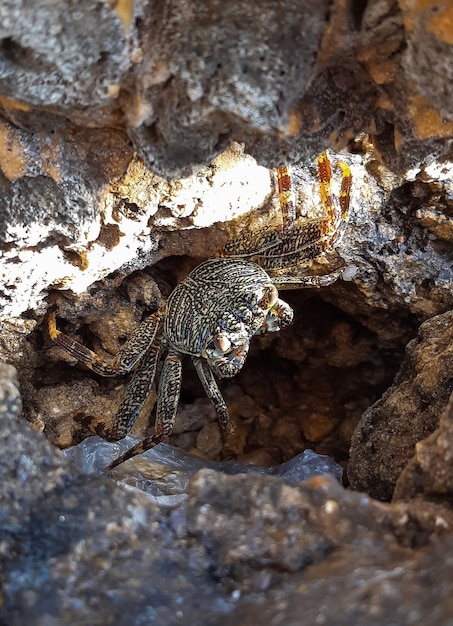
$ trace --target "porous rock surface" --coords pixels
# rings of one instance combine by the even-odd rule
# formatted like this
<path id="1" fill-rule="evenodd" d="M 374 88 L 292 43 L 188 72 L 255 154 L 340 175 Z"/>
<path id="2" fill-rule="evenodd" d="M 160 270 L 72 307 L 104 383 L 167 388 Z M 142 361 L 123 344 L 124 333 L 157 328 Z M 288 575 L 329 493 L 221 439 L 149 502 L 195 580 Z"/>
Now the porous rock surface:
<path id="1" fill-rule="evenodd" d="M 308 624 L 447 624 L 453 613 L 451 486 L 451 311 L 453 307 L 452 12 L 449 2 L 266 2 L 106 1 L 52 4 L 9 0 L 0 4 L 0 360 L 16 366 L 21 396 L 11 367 L 2 365 L 0 373 L 0 560 L 0 620 L 7 624 L 102 623 L 300 624 L 301 614 Z M 62 328 L 108 358 L 193 266 L 219 249 L 230 236 L 278 219 L 274 179 L 267 167 L 290 161 L 304 218 L 320 213 L 314 157 L 327 147 L 351 166 L 354 181 L 349 227 L 337 252 L 312 269 L 323 273 L 343 265 L 343 279 L 325 290 L 284 294 L 296 311 L 296 323 L 280 336 L 256 338 L 243 373 L 223 390 L 238 429 L 235 435 L 222 438 L 209 403 L 186 367 L 180 409 L 171 442 L 202 457 L 275 465 L 311 447 L 347 464 L 349 443 L 355 429 L 348 473 L 352 486 L 364 495 L 320 477 L 293 487 L 270 476 L 227 476 L 209 469 L 190 477 L 186 499 L 165 508 L 141 492 L 118 486 L 106 476 L 88 476 L 67 463 L 39 431 L 63 448 L 87 436 L 76 419 L 81 410 L 111 420 L 127 383 L 101 380 L 78 368 L 49 342 L 45 314 L 52 304 Z M 154 395 L 135 429 L 138 436 L 145 434 Z"/>
<path id="2" fill-rule="evenodd" d="M 189 173 L 197 165 L 208 163 L 234 140 L 246 141 L 247 152 L 269 165 L 318 153 L 330 142 L 342 145 L 362 131 L 375 134 L 384 158 L 394 166 L 417 166 L 427 154 L 446 154 L 452 132 L 451 91 L 451 8 L 447 1 L 416 4 L 393 0 L 357 4 L 314 0 L 249 3 L 198 3 L 176 0 L 161 2 L 80 2 L 75 11 L 70 3 L 62 2 L 57 10 L 44 0 L 32 4 L 9 0 L 0 7 L 0 90 L 5 117 L 20 128 L 36 133 L 56 126 L 63 133 L 77 126 L 124 129 L 141 156 L 155 172 L 176 176 Z"/>
<path id="3" fill-rule="evenodd" d="M 16 626 L 25 623 L 136 624 L 177 624 L 184 620 L 204 624 L 299 624 L 302 606 L 307 623 L 350 624 L 403 624 L 410 613 L 412 623 L 446 623 L 452 611 L 452 513 L 422 504 L 383 505 L 360 493 L 345 490 L 329 476 L 310 479 L 299 486 L 290 486 L 273 477 L 225 475 L 211 470 L 202 470 L 189 479 L 188 498 L 174 507 L 159 507 L 141 491 L 120 489 L 107 477 L 86 476 L 63 460 L 60 452 L 18 418 L 20 403 L 13 367 L 1 365 L 0 434 L 2 449 L 14 452 L 0 455 L 1 483 L 0 529 L 2 578 L 1 621 Z"/>
<path id="4" fill-rule="evenodd" d="M 415 476 L 411 479 L 410 474 L 416 474 L 416 462 L 422 453 L 418 446 L 426 446 L 423 442 L 439 425 L 440 418 L 446 407 L 453 388 L 453 310 L 433 318 L 421 324 L 417 337 L 408 344 L 404 361 L 392 385 L 378 401 L 365 411 L 352 439 L 348 472 L 351 487 L 364 491 L 381 500 L 390 500 L 398 483 L 398 493 L 407 491 L 405 484 L 418 481 Z M 445 449 L 444 468 L 438 464 L 432 467 L 433 483 L 443 482 L 448 485 L 449 452 Z M 442 422 L 444 430 L 448 421 L 447 415 Z M 431 487 L 426 483 L 424 488 L 428 493 Z M 404 477 L 400 475 L 404 469 Z"/>

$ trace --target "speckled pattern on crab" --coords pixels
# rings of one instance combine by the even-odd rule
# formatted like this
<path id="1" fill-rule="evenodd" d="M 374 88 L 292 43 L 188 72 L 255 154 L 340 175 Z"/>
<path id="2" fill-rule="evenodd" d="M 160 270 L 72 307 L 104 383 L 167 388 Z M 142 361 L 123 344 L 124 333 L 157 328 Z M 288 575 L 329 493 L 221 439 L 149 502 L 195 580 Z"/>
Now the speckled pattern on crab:
<path id="1" fill-rule="evenodd" d="M 290 306 L 278 297 L 277 287 L 289 288 L 318 287 L 330 284 L 341 275 L 341 269 L 322 276 L 292 275 L 294 269 L 322 254 L 333 251 L 343 234 L 348 215 L 351 178 L 349 168 L 343 163 L 339 164 L 343 174 L 339 200 L 331 191 L 331 166 L 326 152 L 318 158 L 318 171 L 322 202 L 326 211 L 326 217 L 305 221 L 296 219 L 288 167 L 278 169 L 278 180 L 282 219 L 282 227 L 244 235 L 228 243 L 218 256 L 199 265 L 174 289 L 163 308 L 150 316 L 141 324 L 109 365 L 93 352 L 57 329 L 55 314 L 49 315 L 49 332 L 52 340 L 94 371 L 104 376 L 113 376 L 135 370 L 125 396 L 115 417 L 113 427 L 109 429 L 103 424 L 87 418 L 86 425 L 93 431 L 109 440 L 118 440 L 126 435 L 142 409 L 151 390 L 161 353 L 166 352 L 159 383 L 154 435 L 143 440 L 113 462 L 111 468 L 156 445 L 172 432 L 179 401 L 182 373 L 182 357 L 190 355 L 206 393 L 215 408 L 220 425 L 227 432 L 233 429 L 226 404 L 214 378 L 229 378 L 238 373 L 245 363 L 251 339 L 254 335 L 278 331 L 292 322 L 293 312 Z M 292 273 L 285 276 L 282 271 Z M 277 269 L 275 276 L 269 276 Z"/>

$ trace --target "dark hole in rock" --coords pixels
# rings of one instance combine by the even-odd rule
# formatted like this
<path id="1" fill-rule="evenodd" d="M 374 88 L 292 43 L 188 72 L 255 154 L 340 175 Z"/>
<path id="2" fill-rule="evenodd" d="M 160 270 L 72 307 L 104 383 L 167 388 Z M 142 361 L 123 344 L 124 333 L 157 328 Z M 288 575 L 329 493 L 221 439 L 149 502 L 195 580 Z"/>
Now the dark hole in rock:
<path id="1" fill-rule="evenodd" d="M 26 50 L 16 42 L 11 37 L 7 37 L 0 42 L 0 52 L 5 60 L 18 64 L 20 64 L 26 55 Z"/>
<path id="2" fill-rule="evenodd" d="M 260 465 L 273 465 L 287 461 L 308 448 L 325 455 L 346 466 L 351 436 L 364 410 L 376 400 L 390 384 L 402 358 L 402 348 L 391 350 L 362 323 L 322 298 L 333 290 L 280 292 L 281 297 L 290 303 L 296 313 L 294 323 L 282 332 L 253 338 L 249 355 L 241 372 L 232 379 L 218 381 L 237 429 L 233 435 L 225 435 L 219 428 L 214 410 L 204 392 L 189 358 L 184 361 L 181 395 L 174 430 L 169 443 L 214 461 L 237 460 Z M 86 299 L 80 320 L 60 321 L 60 328 L 106 358 L 120 349 L 128 335 L 125 328 L 137 324 L 152 311 L 145 287 L 147 280 L 155 279 L 163 296 L 167 297 L 173 288 L 199 261 L 186 257 L 169 257 L 143 272 L 136 272 L 119 283 L 118 277 L 114 278 L 115 288 L 100 290 Z M 58 443 L 63 443 L 58 431 L 71 428 L 74 442 L 89 434 L 73 424 L 73 417 L 80 411 L 101 415 L 106 412 L 113 415 L 125 391 L 130 376 L 107 379 L 92 373 L 83 366 L 66 366 L 60 357 L 52 357 L 53 365 L 46 364 L 45 374 L 39 373 L 35 384 L 42 389 L 46 384 L 69 386 L 63 423 L 53 418 L 47 432 Z M 144 437 L 154 423 L 155 408 L 150 403 L 137 423 L 136 437 Z M 88 384 L 87 394 L 73 389 L 78 385 Z M 70 305 L 62 308 L 60 295 L 61 316 L 70 314 Z M 43 326 L 44 345 L 50 346 Z"/>

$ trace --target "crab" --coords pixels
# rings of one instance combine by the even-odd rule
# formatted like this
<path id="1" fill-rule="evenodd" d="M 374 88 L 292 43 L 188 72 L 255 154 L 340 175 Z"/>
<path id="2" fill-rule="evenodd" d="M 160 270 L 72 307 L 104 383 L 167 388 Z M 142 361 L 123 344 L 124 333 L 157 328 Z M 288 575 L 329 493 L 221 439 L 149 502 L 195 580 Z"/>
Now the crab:
<path id="1" fill-rule="evenodd" d="M 326 151 L 317 160 L 321 199 L 326 211 L 325 217 L 302 221 L 297 220 L 289 167 L 278 167 L 277 174 L 280 205 L 283 219 L 281 226 L 246 234 L 229 241 L 217 255 L 196 267 L 172 292 L 162 308 L 146 318 L 111 362 L 107 363 L 94 352 L 57 329 L 55 313 L 49 314 L 49 332 L 51 340 L 96 373 L 106 377 L 134 373 L 110 429 L 103 424 L 91 424 L 91 429 L 109 441 L 116 441 L 126 436 L 143 407 L 151 391 L 161 356 L 166 353 L 160 376 L 154 434 L 135 445 L 108 466 L 108 470 L 156 445 L 172 433 L 179 401 L 182 375 L 182 358 L 190 356 L 206 394 L 213 404 L 221 427 L 225 432 L 232 432 L 234 427 L 229 417 L 227 406 L 217 385 L 216 378 L 231 378 L 244 367 L 252 336 L 280 331 L 293 321 L 293 309 L 279 297 L 278 289 L 328 286 L 342 274 L 340 269 L 325 275 L 293 275 L 296 269 L 321 255 L 334 250 L 343 234 L 348 216 L 351 180 L 351 174 L 347 165 L 341 162 L 342 180 L 339 198 L 331 190 L 331 167 Z"/>

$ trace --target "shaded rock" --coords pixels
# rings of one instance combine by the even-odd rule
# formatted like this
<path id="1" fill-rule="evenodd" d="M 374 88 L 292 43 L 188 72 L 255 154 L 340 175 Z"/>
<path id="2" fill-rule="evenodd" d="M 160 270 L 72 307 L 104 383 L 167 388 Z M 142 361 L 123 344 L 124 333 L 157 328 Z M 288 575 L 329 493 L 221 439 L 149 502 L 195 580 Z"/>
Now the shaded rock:
<path id="1" fill-rule="evenodd" d="M 32 7 L 23 2 L 3 2 L 0 12 L 1 59 L 2 63 L 1 90 L 4 95 L 27 103 L 56 109 L 60 112 L 76 107 L 88 106 L 94 111 L 111 102 L 113 97 L 118 95 L 120 78 L 128 60 L 127 22 L 131 20 L 125 16 L 122 24 L 120 14 L 103 2 L 94 3 L 81 1 L 76 10 L 68 10 L 69 6 L 63 6 L 57 11 L 41 0 Z"/>
<path id="2" fill-rule="evenodd" d="M 409 27 L 406 49 L 403 56 L 403 66 L 409 80 L 413 80 L 420 94 L 436 107 L 440 115 L 448 119 L 452 120 L 451 99 L 453 97 L 452 84 L 453 77 L 451 59 L 453 41 L 447 23 L 451 16 L 451 8 L 446 4 L 438 10 L 437 6 L 428 4 L 424 7 L 411 6 L 410 3 L 404 3 L 404 8 L 406 23 Z"/>
<path id="3" fill-rule="evenodd" d="M 294 102 L 304 90 L 315 65 L 316 54 L 325 25 L 325 17 L 328 5 L 325 1 L 304 0 L 296 6 L 286 1 L 278 4 L 267 2 L 256 5 L 248 3 L 188 5 L 182 2 L 169 4 L 167 17 L 160 24 L 146 7 L 143 18 L 144 26 L 149 27 L 141 33 L 143 60 L 135 71 L 141 87 L 138 93 L 144 119 L 135 119 L 129 131 L 142 157 L 154 171 L 177 176 L 186 175 L 192 170 L 191 164 L 210 161 L 218 153 L 224 150 L 233 139 L 242 141 L 248 132 L 252 133 L 252 142 L 263 130 L 273 137 L 276 143 L 274 150 L 279 148 L 278 134 L 288 135 L 297 132 L 298 122 Z M 260 160 L 267 161 L 273 157 L 261 149 Z M 250 144 L 251 153 L 256 152 Z"/>
<path id="4" fill-rule="evenodd" d="M 19 389 L 19 385 L 15 368 L 13 366 L 0 362 L 0 414 L 5 417 L 3 421 L 7 424 L 6 420 L 15 420 L 20 414 L 22 407 L 22 403 Z M 2 437 L 6 438 L 6 433 L 4 433 Z"/>
<path id="5" fill-rule="evenodd" d="M 144 493 L 119 487 L 108 477 L 85 475 L 67 463 L 47 441 L 18 418 L 11 367 L 1 379 L 8 409 L 0 415 L 1 510 L 0 514 L 2 622 L 15 626 L 23 623 L 136 624 L 179 624 L 183 618 L 199 624 L 270 623 L 300 624 L 301 611 L 309 623 L 342 624 L 403 624 L 410 615 L 412 623 L 445 623 L 452 610 L 451 534 L 444 534 L 453 522 L 451 515 L 426 506 L 380 504 L 361 494 L 346 491 L 332 479 L 322 476 L 292 487 L 271 476 L 230 476 L 211 470 L 202 470 L 189 479 L 188 498 L 175 506 L 161 508 Z"/>
<path id="6" fill-rule="evenodd" d="M 453 434 L 453 393 L 448 404 L 440 418 L 439 427 L 425 439 L 416 443 L 414 455 L 400 475 L 397 481 L 393 497 L 394 501 L 408 501 L 414 498 L 428 499 L 433 502 L 440 502 L 451 503 L 453 491 L 453 472 L 452 449 L 451 443 Z"/>
<path id="7" fill-rule="evenodd" d="M 451 311 L 427 321 L 421 325 L 417 339 L 408 344 L 405 360 L 392 386 L 381 399 L 365 412 L 352 440 L 348 476 L 352 487 L 369 493 L 374 497 L 384 500 L 391 499 L 395 486 L 403 470 L 416 452 L 414 460 L 411 464 L 411 473 L 407 469 L 405 481 L 411 481 L 410 474 L 415 478 L 415 466 L 424 446 L 420 442 L 438 427 L 440 417 L 446 406 L 453 387 L 453 312 Z M 443 421 L 444 429 L 449 420 L 447 416 Z"/>

